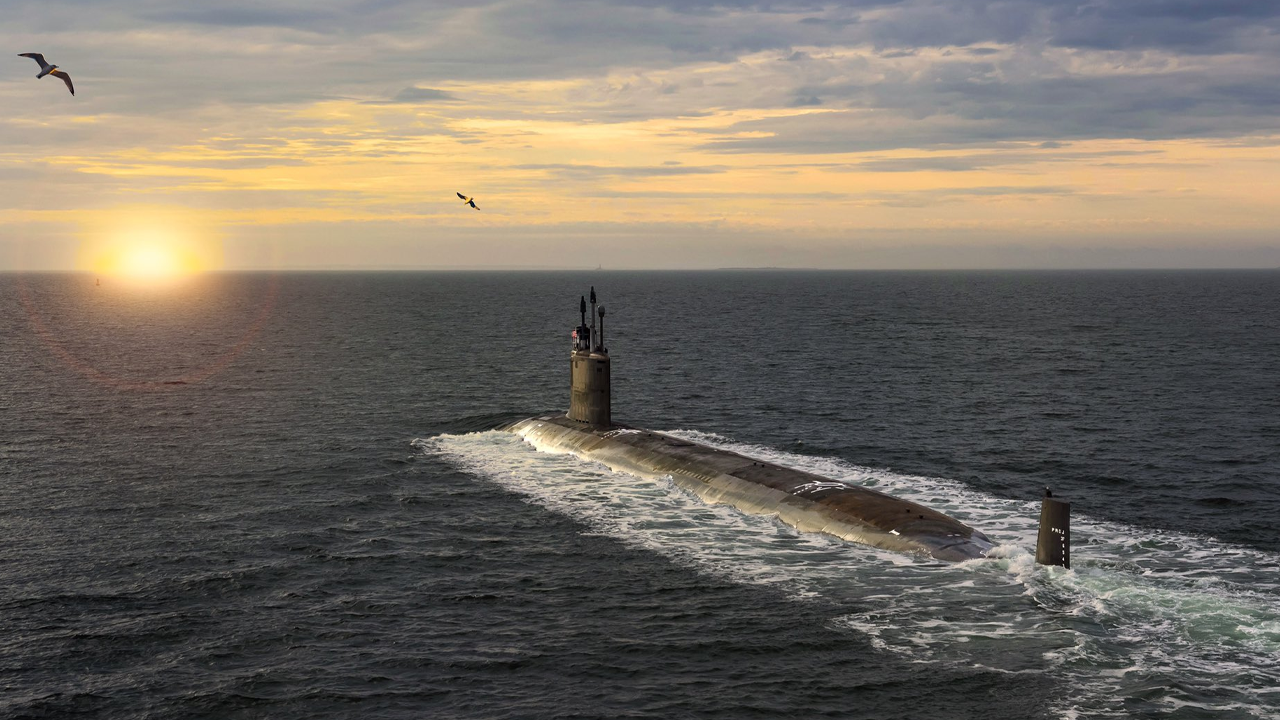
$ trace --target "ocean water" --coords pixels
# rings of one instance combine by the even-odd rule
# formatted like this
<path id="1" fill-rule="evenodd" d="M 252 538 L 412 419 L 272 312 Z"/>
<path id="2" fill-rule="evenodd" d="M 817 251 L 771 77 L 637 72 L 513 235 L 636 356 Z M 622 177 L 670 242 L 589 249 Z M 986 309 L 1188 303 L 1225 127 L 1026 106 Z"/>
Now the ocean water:
<path id="1" fill-rule="evenodd" d="M 690 273 L 227 274 L 150 288 L 80 275 L 0 275 L 0 718 L 816 718 L 1267 718 L 1280 716 L 1280 272 L 1145 272 L 871 273 L 762 271 Z M 1000 545 L 991 559 L 950 565 L 798 533 L 767 518 L 705 504 L 675 487 L 533 448 L 492 426 L 567 405 L 569 331 L 577 322 L 577 297 L 594 283 L 606 307 L 617 419 L 898 494 L 943 510 L 984 531 Z M 1038 500 L 1045 485 L 1074 502 L 1073 570 L 1032 563 Z"/>

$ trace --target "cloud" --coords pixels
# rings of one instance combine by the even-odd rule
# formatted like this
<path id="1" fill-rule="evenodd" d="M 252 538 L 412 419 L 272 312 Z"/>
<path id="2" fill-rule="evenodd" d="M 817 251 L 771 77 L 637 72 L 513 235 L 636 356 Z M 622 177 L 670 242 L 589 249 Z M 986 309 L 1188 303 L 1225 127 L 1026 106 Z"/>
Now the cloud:
<path id="1" fill-rule="evenodd" d="M 565 178 L 584 179 L 611 177 L 641 178 L 713 174 L 728 172 L 727 166 L 687 166 L 677 165 L 645 166 L 604 166 L 580 164 L 522 164 L 511 166 L 517 170 L 534 170 Z"/>
<path id="2" fill-rule="evenodd" d="M 365 101 L 369 104 L 418 104 L 434 102 L 453 102 L 459 99 L 451 93 L 441 90 L 411 86 L 401 90 L 392 99 L 380 101 Z"/>
<path id="3" fill-rule="evenodd" d="M 1273 228 L 1280 111 L 1280 2 L 1254 0 L 471 0 L 431 4 L 408 0 L 234 0 L 188 8 L 163 0 L 49 0 L 6 7 L 0 45 L 44 53 L 76 77 L 77 97 L 35 78 L 25 59 L 0 75 L 7 110 L 1 121 L 3 211 L 44 206 L 43 196 L 87 208 L 149 198 L 222 210 L 279 208 L 270 223 L 321 211 L 364 219 L 377 213 L 418 218 L 449 210 L 424 203 L 459 176 L 493 200 L 466 222 L 513 228 L 565 219 L 644 218 L 658 226 L 714 216 L 727 227 L 846 237 L 872 219 L 840 209 L 855 204 L 884 227 L 925 217 L 940 226 L 1034 223 L 1052 208 L 1061 224 L 1093 222 L 1087 206 L 1108 197 L 1107 217 L 1134 224 L 1213 218 L 1206 227 Z M 612 199 L 607 203 L 577 203 L 557 196 L 566 188 Z M 1166 207 L 1148 199 L 1163 194 L 1196 199 Z M 26 171 L 41 179 L 24 189 Z"/>
<path id="4" fill-rule="evenodd" d="M 1053 43 L 1060 46 L 1105 49 L 1163 48 L 1192 53 L 1221 53 L 1240 49 L 1256 41 L 1255 36 L 1260 31 L 1274 33 L 1280 18 L 1280 5 L 1261 0 L 1107 0 L 1099 3 L 1073 3 L 1052 9 L 1049 16 L 1052 27 L 1049 35 Z"/>
<path id="5" fill-rule="evenodd" d="M 21 4 L 7 13 L 2 39 L 35 38 L 86 74 L 85 95 L 115 112 L 131 102 L 160 110 L 192 107 L 215 102 L 278 105 L 350 96 L 383 103 L 448 99 L 397 94 L 473 81 L 561 79 L 618 71 L 665 71 L 697 63 L 733 64 L 746 55 L 770 51 L 804 65 L 830 47 L 873 47 L 884 60 L 906 58 L 938 47 L 969 58 L 994 58 L 1014 47 L 1022 49 L 1021 60 L 1047 48 L 1135 53 L 1162 51 L 1182 55 L 1238 55 L 1259 66 L 1280 60 L 1280 4 L 1262 0 L 852 0 L 833 5 L 806 1 L 751 2 L 732 0 L 584 0 L 570 4 L 537 0 L 489 0 L 425 5 L 407 0 L 338 0 L 321 4 L 292 0 L 231 1 L 206 8 L 178 8 L 158 0 L 128 0 L 97 4 L 71 0 L 47 0 L 39 5 Z M 807 84 L 786 88 L 785 100 L 831 97 Z M 889 91 L 913 79 L 888 72 L 880 84 Z M 1035 81 L 1034 71 L 1023 75 L 1013 89 L 1020 92 Z M 95 90 L 105 80 L 113 85 L 107 94 Z M 817 79 L 835 84 L 839 75 Z"/>
<path id="6" fill-rule="evenodd" d="M 1039 151 L 1011 151 L 972 153 L 960 155 L 934 155 L 877 159 L 847 164 L 837 169 L 859 172 L 966 172 L 1024 166 L 1042 163 L 1077 164 L 1087 163 L 1093 166 L 1100 165 L 1095 161 L 1132 157 L 1155 158 L 1163 154 L 1157 150 L 1122 150 L 1083 152 L 1045 152 L 1044 149 L 1062 148 L 1063 144 L 1055 143 Z"/>
<path id="7" fill-rule="evenodd" d="M 119 116 L 208 112 L 217 107 L 279 108 L 349 98 L 373 104 L 465 103 L 455 88 L 477 84 L 598 79 L 615 73 L 663 80 L 621 89 L 583 113 L 604 121 L 705 113 L 709 107 L 842 107 L 873 111 L 903 126 L 900 133 L 857 121 L 850 130 L 869 140 L 858 142 L 838 131 L 830 140 L 830 151 L 1036 138 L 1047 142 L 1089 137 L 1237 137 L 1274 129 L 1280 61 L 1280 4 L 1256 0 L 869 0 L 832 5 L 806 0 L 584 0 L 570 4 L 525 0 L 483 0 L 426 6 L 406 0 L 338 0 L 320 5 L 299 0 L 236 0 L 207 8 L 177 8 L 157 0 L 128 0 L 107 4 L 51 0 L 14 8 L 0 37 L 7 45 L 39 36 L 41 48 L 73 69 L 83 90 L 77 107 Z M 764 122 L 765 139 L 728 138 L 714 146 L 720 151 L 810 151 L 815 138 L 791 137 L 791 129 L 825 124 L 810 119 Z M 563 96 L 542 99 L 568 101 L 555 112 L 581 113 L 583 105 Z M 765 69 L 760 59 L 772 55 L 784 69 Z"/>
<path id="8" fill-rule="evenodd" d="M 146 13 L 143 17 L 157 22 L 234 27 L 268 26 L 289 28 L 313 25 L 318 19 L 331 18 L 331 14 L 308 7 L 290 7 L 284 6 L 268 7 L 261 3 L 249 5 L 239 5 L 224 2 L 212 7 L 198 8 L 168 8 Z"/>
<path id="9" fill-rule="evenodd" d="M 755 86 L 786 88 L 789 93 L 777 95 L 776 106 L 792 105 L 796 98 L 822 98 L 824 108 L 846 108 L 842 113 L 751 119 L 734 128 L 740 135 L 716 138 L 703 147 L 719 152 L 846 153 L 894 148 L 958 146 L 1009 141 L 1060 142 L 1088 138 L 1132 138 L 1148 140 L 1272 135 L 1280 126 L 1280 64 L 1264 63 L 1250 56 L 1184 58 L 1168 53 L 1123 54 L 1108 51 L 1032 49 L 1010 46 L 977 60 L 942 48 L 891 59 L 862 52 L 844 53 L 806 63 L 802 73 L 791 70 L 795 64 L 781 63 L 755 69 Z"/>

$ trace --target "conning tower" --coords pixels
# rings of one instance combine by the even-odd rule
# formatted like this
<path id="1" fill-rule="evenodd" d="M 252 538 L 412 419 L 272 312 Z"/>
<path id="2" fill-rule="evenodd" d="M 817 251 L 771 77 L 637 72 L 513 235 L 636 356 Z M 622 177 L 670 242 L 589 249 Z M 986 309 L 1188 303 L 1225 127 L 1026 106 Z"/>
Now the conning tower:
<path id="1" fill-rule="evenodd" d="M 571 356 L 571 399 L 568 418 L 598 428 L 611 427 L 610 390 L 610 359 L 604 344 L 604 330 L 605 308 L 597 305 L 596 297 L 593 286 L 590 293 L 591 325 L 587 325 L 588 302 L 586 296 L 580 299 L 581 323 L 572 334 L 573 342 Z M 599 318 L 599 332 L 595 331 L 597 314 Z"/>
<path id="2" fill-rule="evenodd" d="M 580 298 L 580 323 L 572 334 L 571 363 L 571 403 L 567 414 L 555 412 L 506 424 L 498 428 L 517 434 L 539 449 L 569 453 L 639 477 L 663 478 L 713 504 L 729 504 L 748 514 L 769 514 L 800 531 L 821 533 L 891 551 L 919 553 L 941 560 L 961 562 L 989 556 L 995 545 L 985 534 L 933 509 L 853 483 L 835 480 L 665 434 L 612 423 L 610 405 L 610 360 L 604 338 L 605 309 L 597 306 L 594 287 L 590 295 L 590 323 L 587 297 Z M 1038 563 L 1070 567 L 1069 503 L 1045 492 L 1037 557 Z"/>

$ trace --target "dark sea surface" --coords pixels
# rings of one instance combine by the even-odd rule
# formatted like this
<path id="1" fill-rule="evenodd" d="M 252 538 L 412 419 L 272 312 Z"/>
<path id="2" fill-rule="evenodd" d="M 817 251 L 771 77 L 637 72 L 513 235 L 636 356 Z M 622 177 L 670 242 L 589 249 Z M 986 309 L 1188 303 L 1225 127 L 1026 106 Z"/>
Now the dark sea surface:
<path id="1" fill-rule="evenodd" d="M 191 718 L 1280 718 L 1280 272 L 763 272 L 209 275 L 152 288 L 82 275 L 0 275 L 0 718 Z M 569 339 L 580 295 L 593 283 L 608 309 L 606 339 L 613 356 L 614 417 L 924 502 L 981 529 L 999 544 L 992 558 L 954 566 L 798 533 L 770 519 L 703 503 L 673 486 L 537 450 L 492 426 L 567 405 Z M 1075 504 L 1072 571 L 1032 563 L 1038 500 L 1046 484 Z"/>

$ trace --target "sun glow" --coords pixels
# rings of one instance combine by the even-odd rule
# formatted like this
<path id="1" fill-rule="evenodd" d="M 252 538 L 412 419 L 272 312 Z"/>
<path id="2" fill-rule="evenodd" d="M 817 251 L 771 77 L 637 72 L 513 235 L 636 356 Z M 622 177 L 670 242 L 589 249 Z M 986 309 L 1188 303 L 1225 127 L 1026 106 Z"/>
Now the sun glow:
<path id="1" fill-rule="evenodd" d="M 97 273 L 150 282 L 174 280 L 200 272 L 205 269 L 196 253 L 178 244 L 150 239 L 138 239 L 104 249 L 91 264 L 91 269 Z"/>
<path id="2" fill-rule="evenodd" d="M 84 244 L 81 254 L 81 266 L 94 273 L 120 277 L 144 283 L 166 283 L 219 267 L 221 258 L 215 244 L 198 241 L 189 234 L 169 228 L 154 227 L 132 227 L 104 233 Z"/>

